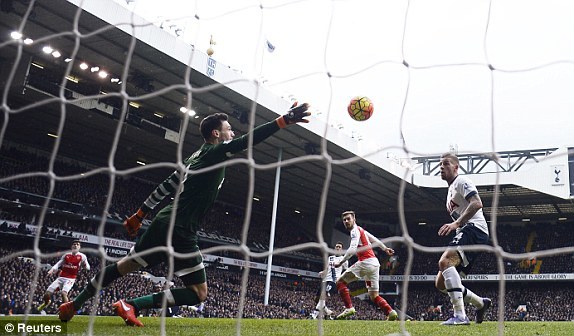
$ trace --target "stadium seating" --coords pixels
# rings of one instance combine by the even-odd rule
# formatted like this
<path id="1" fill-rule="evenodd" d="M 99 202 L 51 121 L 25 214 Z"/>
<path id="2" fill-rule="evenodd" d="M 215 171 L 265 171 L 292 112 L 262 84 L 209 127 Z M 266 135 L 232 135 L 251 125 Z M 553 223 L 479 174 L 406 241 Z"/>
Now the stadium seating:
<path id="1" fill-rule="evenodd" d="M 56 247 L 45 242 L 69 235 L 73 231 L 96 235 L 108 192 L 109 180 L 107 175 L 101 174 L 72 182 L 57 182 L 43 225 L 41 249 L 43 253 L 56 252 Z M 10 235 L 12 239 L 0 249 L 0 258 L 22 249 L 24 239 L 34 234 L 25 224 L 36 225 L 49 188 L 46 177 L 31 177 L 9 181 L 0 186 L 0 235 Z M 243 317 L 258 318 L 306 318 L 314 306 L 313 299 L 319 282 L 312 279 L 301 280 L 273 278 L 268 306 L 263 305 L 264 277 L 258 274 L 250 274 Z M 574 316 L 568 304 L 574 301 L 574 289 L 567 283 L 508 283 L 505 301 L 505 320 L 573 320 Z M 574 241 L 574 228 L 548 223 L 527 226 L 505 225 L 501 222 L 496 229 L 500 246 L 507 252 L 522 253 L 528 248 L 535 251 L 568 246 Z M 8 315 L 24 313 L 34 272 L 34 264 L 22 258 L 11 258 L 0 263 L 0 283 L 6 284 L 0 290 L 0 313 Z M 141 177 L 129 179 L 117 178 L 104 232 L 107 238 L 128 239 L 120 224 L 144 199 L 134 199 L 133 194 L 143 198 L 151 192 L 157 183 Z M 236 317 L 241 273 L 211 267 L 207 269 L 210 292 L 202 317 Z M 417 319 L 441 320 L 450 314 L 444 307 L 450 307 L 447 296 L 437 292 L 431 283 L 421 284 L 414 283 L 409 286 L 407 313 Z M 97 315 L 112 315 L 111 303 L 121 298 L 129 298 L 159 290 L 158 286 L 148 279 L 136 275 L 122 278 L 101 292 Z M 207 233 L 240 239 L 244 217 L 243 210 L 226 204 L 216 203 L 202 229 Z M 574 273 L 571 254 L 527 260 L 504 260 L 505 273 Z M 31 152 L 4 147 L 0 153 L 2 161 L 0 177 L 25 172 L 42 172 L 47 170 L 48 158 Z M 254 211 L 247 240 L 251 247 L 268 248 L 269 224 L 265 215 Z M 409 234 L 417 244 L 424 246 L 445 246 L 449 238 L 438 238 L 435 225 L 409 227 Z M 274 256 L 274 265 L 317 271 L 322 268 L 318 250 L 309 252 L 317 258 L 306 260 L 286 255 Z M 436 274 L 439 253 L 428 253 L 415 251 L 411 274 Z M 303 233 L 294 236 L 292 228 L 298 223 L 287 222 L 277 226 L 276 236 L 282 237 L 274 243 L 277 248 L 314 240 Z M 404 245 L 396 244 L 397 258 L 391 260 L 381 255 L 383 274 L 404 274 L 407 250 Z M 486 320 L 495 320 L 498 303 L 498 287 L 496 283 L 472 283 L 472 289 L 493 299 L 493 306 L 487 314 Z M 483 257 L 476 263 L 473 273 L 486 274 L 498 274 L 495 255 L 483 252 Z M 79 290 L 100 268 L 101 260 L 92 255 L 89 260 L 93 267 L 91 271 L 81 273 L 69 296 L 75 297 Z M 355 300 L 358 312 L 356 319 L 381 319 L 381 313 L 368 301 Z M 57 161 L 54 170 L 63 176 L 77 174 L 87 169 L 88 165 Z M 53 279 L 41 269 L 33 299 L 33 308 L 39 303 L 44 291 Z M 369 231 L 382 238 L 402 234 L 392 232 L 385 226 L 365 226 Z M 144 270 L 158 276 L 167 276 L 167 271 L 163 265 Z M 342 308 L 339 297 L 330 297 L 329 306 L 337 309 Z M 200 316 L 191 310 L 180 309 L 179 316 Z M 222 256 L 243 259 L 243 255 L 232 252 L 221 252 Z M 400 296 L 390 295 L 386 299 L 400 307 Z M 23 224 L 14 229 L 6 227 L 5 220 Z M 89 314 L 94 304 L 91 300 L 85 306 L 83 313 Z M 202 241 L 202 248 L 217 245 L 216 241 Z M 55 264 L 57 258 L 42 258 L 42 263 Z M 47 313 L 55 313 L 58 304 L 52 304 Z M 527 308 L 525 313 L 517 310 L 522 304 Z M 158 311 L 145 311 L 145 315 L 155 315 Z M 178 278 L 174 278 L 175 285 L 181 285 Z M 255 260 L 264 263 L 265 259 Z M 470 317 L 475 313 L 469 310 Z"/>

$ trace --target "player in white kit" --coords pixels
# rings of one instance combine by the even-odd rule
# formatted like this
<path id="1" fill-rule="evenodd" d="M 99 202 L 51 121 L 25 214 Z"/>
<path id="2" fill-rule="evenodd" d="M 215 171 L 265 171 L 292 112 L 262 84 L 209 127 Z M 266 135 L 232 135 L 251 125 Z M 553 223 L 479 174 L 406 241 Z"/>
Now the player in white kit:
<path id="1" fill-rule="evenodd" d="M 327 307 L 325 297 L 322 296 L 322 288 L 324 288 L 326 296 L 337 293 L 336 284 L 336 280 L 341 276 L 342 272 L 348 268 L 348 261 L 346 261 L 339 267 L 335 267 L 335 264 L 339 262 L 343 259 L 342 253 L 343 243 L 338 241 L 335 245 L 335 250 L 337 251 L 337 255 L 330 255 L 328 258 L 328 267 L 318 273 L 323 280 L 323 284 L 318 289 L 315 298 L 316 307 L 310 316 L 312 319 L 316 319 L 321 312 L 326 316 L 331 316 L 334 312 Z"/>
<path id="2" fill-rule="evenodd" d="M 470 303 L 476 307 L 476 323 L 482 323 L 485 311 L 491 306 L 491 299 L 480 297 L 462 285 L 461 276 L 467 274 L 471 267 L 474 260 L 481 254 L 475 251 L 464 251 L 463 246 L 480 244 L 487 245 L 489 241 L 489 229 L 482 210 L 483 206 L 476 187 L 468 177 L 458 175 L 459 161 L 456 155 L 449 153 L 441 155 L 440 168 L 441 178 L 448 183 L 448 193 L 446 201 L 446 208 L 452 218 L 453 222 L 442 225 L 438 232 L 439 236 L 446 236 L 455 231 L 455 235 L 449 246 L 439 259 L 439 271 L 436 278 L 435 285 L 441 292 L 448 293 L 454 309 L 454 316 L 441 324 L 446 325 L 466 325 L 471 324 L 465 312 L 464 303 Z"/>

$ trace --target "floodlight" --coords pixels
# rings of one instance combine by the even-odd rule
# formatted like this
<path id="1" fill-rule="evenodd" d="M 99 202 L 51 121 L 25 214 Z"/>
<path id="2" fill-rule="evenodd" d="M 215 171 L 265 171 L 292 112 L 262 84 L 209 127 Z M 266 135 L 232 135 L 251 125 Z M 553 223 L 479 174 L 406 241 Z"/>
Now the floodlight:
<path id="1" fill-rule="evenodd" d="M 11 35 L 12 39 L 17 40 L 21 39 L 23 35 L 20 32 L 14 31 L 12 33 L 11 31 L 10 37 Z"/>

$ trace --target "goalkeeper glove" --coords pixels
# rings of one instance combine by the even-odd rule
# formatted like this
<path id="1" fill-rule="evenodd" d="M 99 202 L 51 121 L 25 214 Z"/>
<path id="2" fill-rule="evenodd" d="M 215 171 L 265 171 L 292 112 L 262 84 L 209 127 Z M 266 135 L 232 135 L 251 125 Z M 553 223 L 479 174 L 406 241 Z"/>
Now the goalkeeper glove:
<path id="1" fill-rule="evenodd" d="M 142 209 L 138 209 L 138 211 L 130 217 L 126 219 L 123 225 L 127 231 L 129 236 L 134 238 L 137 234 L 142 225 L 142 221 L 145 217 L 147 215 Z"/>
<path id="2" fill-rule="evenodd" d="M 296 101 L 287 113 L 276 120 L 280 128 L 284 128 L 289 125 L 297 123 L 307 123 L 310 121 L 304 118 L 311 115 L 311 112 L 308 111 L 309 107 L 309 104 L 305 103 L 300 106 Z"/>

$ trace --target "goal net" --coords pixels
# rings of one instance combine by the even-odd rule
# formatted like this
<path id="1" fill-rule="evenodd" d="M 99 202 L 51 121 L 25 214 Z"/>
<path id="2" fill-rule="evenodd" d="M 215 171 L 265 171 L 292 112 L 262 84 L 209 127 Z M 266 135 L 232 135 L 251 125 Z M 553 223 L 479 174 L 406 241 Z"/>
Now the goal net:
<path id="1" fill-rule="evenodd" d="M 77 240 L 92 269 L 82 266 L 67 296 L 72 301 L 92 281 L 107 281 L 100 271 L 127 256 L 137 240 L 127 235 L 122 225 L 151 195 L 154 205 L 143 221 L 140 237 L 159 210 L 182 196 L 184 178 L 177 179 L 169 191 L 163 183 L 172 173 L 194 175 L 183 162 L 205 143 L 198 124 L 209 114 L 226 113 L 237 138 L 248 133 L 247 150 L 205 171 L 226 167 L 221 191 L 195 233 L 201 252 L 175 252 L 171 234 L 181 234 L 171 217 L 167 243 L 149 252 L 164 251 L 169 261 L 132 272 L 98 291 L 75 314 L 90 316 L 85 333 L 97 333 L 97 317 L 114 315 L 113 302 L 186 286 L 178 275 L 178 259 L 202 257 L 207 273 L 208 297 L 203 305 L 175 305 L 164 295 L 160 306 L 139 311 L 140 318 L 158 317 L 160 334 L 170 334 L 168 317 L 234 318 L 236 334 L 249 333 L 243 319 L 308 319 L 321 299 L 338 314 L 345 308 L 338 294 L 328 295 L 320 275 L 339 240 L 348 249 L 350 236 L 341 222 L 341 212 L 355 210 L 359 224 L 396 251 L 393 257 L 377 251 L 381 264 L 379 292 L 399 313 L 400 327 L 388 331 L 409 334 L 409 320 L 445 320 L 453 314 L 449 298 L 433 287 L 439 258 L 452 237 L 438 237 L 437 230 L 450 219 L 445 215 L 446 183 L 440 179 L 437 160 L 442 152 L 453 152 L 465 160 L 460 172 L 471 175 L 483 200 L 492 245 L 469 246 L 465 252 L 484 252 L 474 265 L 476 276 L 462 279 L 479 294 L 494 300 L 485 320 L 498 321 L 497 332 L 503 334 L 503 320 L 573 320 L 574 315 L 546 315 L 523 298 L 545 296 L 548 282 L 565 295 L 572 295 L 572 229 L 560 224 L 572 221 L 572 136 L 567 127 L 573 123 L 573 60 L 571 18 L 574 8 L 568 1 L 475 1 L 258 1 L 32 0 L 0 0 L 0 70 L 2 123 L 0 129 L 0 233 L 2 237 L 0 275 L 5 286 L 0 314 L 24 316 L 26 321 L 40 314 L 57 316 L 63 290 L 47 291 L 57 276 L 50 270 Z M 310 122 L 287 127 L 255 145 L 254 128 L 282 116 L 295 102 L 312 104 Z M 349 287 L 359 320 L 382 320 L 386 315 L 369 301 L 363 280 Z M 359 122 L 349 117 L 346 105 L 355 96 L 369 97 L 375 106 L 371 119 Z M 323 311 L 311 332 L 328 335 Z M 527 226 L 521 220 L 550 224 L 547 231 L 539 225 Z M 39 310 L 48 296 L 53 302 Z M 467 307 L 468 316 L 474 318 L 475 310 Z"/>

